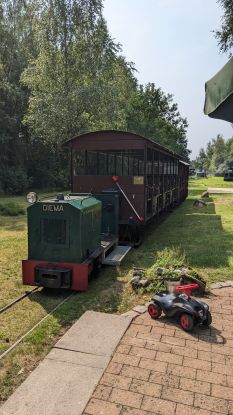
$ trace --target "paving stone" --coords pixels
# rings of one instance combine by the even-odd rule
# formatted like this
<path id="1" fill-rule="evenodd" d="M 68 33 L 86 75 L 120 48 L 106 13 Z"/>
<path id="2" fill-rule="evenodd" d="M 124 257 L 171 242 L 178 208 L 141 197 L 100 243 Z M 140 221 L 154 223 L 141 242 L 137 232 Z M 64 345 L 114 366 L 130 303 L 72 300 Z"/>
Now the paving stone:
<path id="1" fill-rule="evenodd" d="M 142 402 L 143 396 L 142 394 L 137 393 L 129 391 L 121 390 L 122 389 L 113 388 L 112 392 L 109 399 L 112 403 L 113 402 L 120 404 L 129 406 L 135 408 L 140 408 Z"/>
<path id="2" fill-rule="evenodd" d="M 111 402 L 107 402 L 105 401 L 92 398 L 88 404 L 85 410 L 85 412 L 89 415 L 119 415 L 121 410 L 122 406 Z M 69 413 L 65 414 L 68 415 L 68 414 Z"/>
<path id="3" fill-rule="evenodd" d="M 121 415 L 153 415 L 149 413 L 147 411 L 145 412 L 144 410 L 132 408 L 124 406 L 123 406 L 122 410 Z"/>
<path id="4" fill-rule="evenodd" d="M 158 361 L 154 361 L 150 359 L 147 359 L 143 358 L 140 360 L 139 367 L 160 372 L 165 373 L 167 369 L 167 363 L 165 362 Z"/>
<path id="5" fill-rule="evenodd" d="M 147 349 L 151 349 L 157 351 L 162 351 L 168 353 L 170 353 L 172 350 L 172 345 L 167 344 L 157 341 L 152 341 L 154 342 L 148 341 L 146 343 L 146 347 Z"/>
<path id="6" fill-rule="evenodd" d="M 183 360 L 183 356 L 177 355 L 178 356 L 173 356 L 175 355 L 171 353 L 167 353 L 159 351 L 158 351 L 156 355 L 156 360 L 157 360 L 169 363 L 173 363 L 175 361 L 179 366 L 179 364 L 182 365 Z"/>
<path id="7" fill-rule="evenodd" d="M 141 358 L 137 356 L 133 356 L 119 353 L 116 353 L 113 355 L 112 362 L 120 363 L 121 364 L 125 364 L 133 366 L 138 366 L 140 359 Z"/>
<path id="8" fill-rule="evenodd" d="M 211 289 L 215 289 L 220 288 L 222 287 L 222 283 L 220 282 L 212 284 L 210 286 Z"/>
<path id="9" fill-rule="evenodd" d="M 154 359 L 156 355 L 156 351 L 145 348 L 138 347 L 134 346 L 132 346 L 130 351 L 130 355 L 133 355 L 139 357 L 143 357 L 151 359 Z"/>
<path id="10" fill-rule="evenodd" d="M 211 412 L 207 410 L 203 410 L 198 408 L 195 408 L 191 406 L 183 405 L 185 404 L 179 404 L 178 402 L 176 410 L 176 415 L 216 415 L 216 413 L 215 413 L 211 411 Z"/>
<path id="11" fill-rule="evenodd" d="M 212 371 L 220 374 L 223 374 L 231 376 L 233 372 L 233 366 L 231 365 L 224 365 L 216 363 L 213 362 L 212 365 Z"/>
<path id="12" fill-rule="evenodd" d="M 213 385 L 212 388 L 212 396 L 222 398 L 233 401 L 233 389 L 230 387 L 226 387 L 218 385 Z"/>
<path id="13" fill-rule="evenodd" d="M 119 375 L 116 375 L 105 372 L 102 378 L 101 379 L 100 383 L 104 385 L 115 387 L 120 389 L 124 389 L 128 390 L 132 380 L 131 378 Z"/>
<path id="14" fill-rule="evenodd" d="M 161 342 L 166 343 L 170 344 L 168 345 L 179 346 L 185 346 L 185 340 L 183 339 L 178 338 L 174 337 L 166 336 L 162 336 L 161 341 Z"/>
<path id="15" fill-rule="evenodd" d="M 183 347 L 177 346 L 173 346 L 171 350 L 171 354 L 172 353 L 176 355 L 184 356 L 188 357 L 197 358 L 198 356 L 198 351 L 196 349 L 188 348 L 187 346 Z"/>
<path id="16" fill-rule="evenodd" d="M 120 373 L 122 369 L 123 365 L 119 363 L 113 362 L 111 361 L 108 366 L 106 370 L 106 372 L 113 373 L 111 374 L 116 374 L 116 375 Z"/>
<path id="17" fill-rule="evenodd" d="M 147 307 L 143 305 L 139 305 L 135 307 L 132 309 L 132 310 L 140 314 L 142 314 L 146 312 L 147 311 Z"/>
<path id="18" fill-rule="evenodd" d="M 175 414 L 176 404 L 173 402 L 156 398 L 145 396 L 142 403 L 142 409 L 153 413 L 159 415 L 173 415 Z"/>
<path id="19" fill-rule="evenodd" d="M 46 356 L 46 360 L 47 359 L 59 362 L 64 362 L 76 365 L 104 369 L 106 368 L 110 360 L 110 356 L 102 356 L 90 354 L 75 352 L 68 350 L 64 350 L 55 348 L 51 350 L 51 352 Z"/>
<path id="20" fill-rule="evenodd" d="M 131 348 L 131 346 L 129 345 L 121 344 L 117 347 L 116 352 L 117 353 L 119 353 L 128 354 Z"/>
<path id="21" fill-rule="evenodd" d="M 186 346 L 191 349 L 201 350 L 206 351 L 211 351 L 211 344 L 209 344 L 203 341 L 195 341 L 187 339 L 186 342 Z"/>
<path id="22" fill-rule="evenodd" d="M 130 310 L 127 312 L 122 314 L 121 316 L 125 317 L 129 317 L 133 319 L 135 319 L 138 315 L 138 313 L 132 310 Z"/>
<path id="23" fill-rule="evenodd" d="M 229 387 L 233 388 L 233 376 L 227 376 L 227 386 L 231 386 Z"/>
<path id="24" fill-rule="evenodd" d="M 148 380 L 149 378 L 150 372 L 150 368 L 149 370 L 144 368 L 130 366 L 124 365 L 121 371 L 121 375 L 128 377 L 135 378 L 135 379 Z"/>
<path id="25" fill-rule="evenodd" d="M 203 360 L 205 360 L 214 362 L 224 364 L 226 363 L 226 359 L 225 355 L 213 353 L 213 352 L 202 351 L 198 351 L 198 359 Z"/>
<path id="26" fill-rule="evenodd" d="M 116 315 L 87 311 L 66 333 L 55 345 L 58 348 L 99 355 L 111 355 L 118 344 L 121 338 L 130 324 L 132 319 L 130 318 L 126 318 Z"/>
<path id="27" fill-rule="evenodd" d="M 174 364 L 168 364 L 167 373 L 169 374 L 173 374 L 173 375 L 182 377 L 182 376 L 187 378 L 194 379 L 196 378 L 196 369 L 189 367 L 185 367 Z"/>
<path id="28" fill-rule="evenodd" d="M 126 334 L 121 340 L 121 344 L 134 345 L 140 347 L 144 347 L 146 345 L 146 341 L 138 338 L 137 337 L 133 337 L 129 336 Z"/>
<path id="29" fill-rule="evenodd" d="M 210 371 L 211 369 L 211 362 L 203 360 L 195 359 L 184 357 L 183 364 L 185 366 L 196 369 L 200 369 Z"/>
<path id="30" fill-rule="evenodd" d="M 170 400 L 171 401 L 181 403 L 185 402 L 188 405 L 193 405 L 194 397 L 194 393 L 190 391 L 173 388 L 167 387 L 168 386 L 163 386 L 161 397 L 161 398 Z"/>
<path id="31" fill-rule="evenodd" d="M 102 385 L 98 385 L 93 394 L 93 398 L 101 399 L 105 400 L 109 400 L 108 399 L 112 391 L 112 388 L 108 386 Z"/>
<path id="32" fill-rule="evenodd" d="M 162 385 L 167 386 L 174 388 L 179 388 L 180 382 L 180 378 L 181 377 L 170 374 L 157 372 L 151 372 L 151 374 L 149 380 L 151 382 L 157 383 Z"/>
<path id="33" fill-rule="evenodd" d="M 197 370 L 197 380 L 204 381 L 208 382 L 212 384 L 222 385 L 226 385 L 226 382 L 227 378 L 225 374 L 222 374 L 205 371 L 201 370 Z"/>
<path id="34" fill-rule="evenodd" d="M 180 388 L 182 389 L 191 391 L 196 393 L 200 393 L 206 395 L 210 395 L 211 389 L 211 384 L 206 382 L 190 379 L 185 378 L 181 378 L 180 381 Z M 185 403 L 189 404 L 186 402 L 185 402 Z"/>
<path id="35" fill-rule="evenodd" d="M 130 389 L 131 391 L 139 393 L 145 395 L 147 395 L 155 397 L 160 397 L 162 389 L 162 386 L 159 384 L 134 379 L 131 384 Z"/>
<path id="36" fill-rule="evenodd" d="M 0 415 L 77 415 L 82 413 L 88 400 L 97 384 L 102 373 L 102 369 L 78 365 L 49 359 L 45 359 L 30 375 L 21 385 L 0 409 Z"/>
<path id="37" fill-rule="evenodd" d="M 207 410 L 212 411 L 223 414 L 228 414 L 228 403 L 225 399 L 221 399 L 204 395 L 199 394 L 195 394 L 194 407 Z"/>

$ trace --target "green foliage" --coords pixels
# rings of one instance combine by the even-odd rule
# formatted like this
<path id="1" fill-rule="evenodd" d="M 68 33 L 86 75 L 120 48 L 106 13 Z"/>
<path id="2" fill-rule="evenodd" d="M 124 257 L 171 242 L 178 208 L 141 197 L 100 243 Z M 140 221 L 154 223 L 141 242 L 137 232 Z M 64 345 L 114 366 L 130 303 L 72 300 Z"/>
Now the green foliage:
<path id="1" fill-rule="evenodd" d="M 218 1 L 223 9 L 224 10 L 224 14 L 222 18 L 222 24 L 221 29 L 215 32 L 216 37 L 218 40 L 218 44 L 221 52 L 229 52 L 230 56 L 232 55 L 231 48 L 232 50 L 233 44 L 233 4 L 232 0 L 218 0 Z"/>
<path id="2" fill-rule="evenodd" d="M 186 119 L 183 119 L 180 115 L 177 104 L 173 103 L 173 98 L 171 94 L 165 95 L 161 89 L 162 88 L 156 88 L 154 83 L 149 83 L 144 88 L 141 84 L 135 91 L 129 103 L 129 108 L 127 116 L 127 129 L 140 134 L 146 137 L 151 138 L 160 144 L 174 151 L 187 159 L 188 159 L 190 151 L 187 148 L 187 143 L 186 132 L 188 124 Z"/>
<path id="3" fill-rule="evenodd" d="M 225 141 L 221 135 L 218 135 L 216 139 L 212 139 L 207 145 L 206 151 L 202 148 L 199 153 L 198 157 L 194 160 L 193 164 L 196 169 L 200 170 L 204 170 L 211 175 L 222 176 L 226 170 L 226 169 L 230 167 L 233 161 L 233 137 Z"/>
<path id="4" fill-rule="evenodd" d="M 31 183 L 31 179 L 27 177 L 27 175 L 25 171 L 24 171 L 22 167 L 18 167 L 12 168 L 14 167 L 10 168 L 6 168 L 4 171 L 0 171 L 0 180 L 2 188 L 5 194 L 22 194 L 25 190 L 29 188 Z"/>
<path id="5" fill-rule="evenodd" d="M 5 216 L 14 216 L 25 215 L 25 209 L 18 205 L 17 203 L 13 202 L 9 202 L 7 203 L 1 203 L 0 206 L 0 215 Z"/>
<path id="6" fill-rule="evenodd" d="M 111 38 L 103 14 L 103 0 L 23 0 L 10 0 L 0 2 L 0 92 L 0 191 L 18 194 L 30 186 L 38 188 L 47 187 L 67 187 L 69 180 L 69 166 L 68 155 L 62 144 L 67 138 L 89 131 L 106 129 L 129 130 L 151 138 L 188 158 L 186 133 L 187 123 L 180 115 L 171 95 L 166 95 L 152 83 L 144 87 L 137 84 L 134 65 L 123 57 L 120 45 Z M 18 173 L 14 179 L 13 171 Z"/>

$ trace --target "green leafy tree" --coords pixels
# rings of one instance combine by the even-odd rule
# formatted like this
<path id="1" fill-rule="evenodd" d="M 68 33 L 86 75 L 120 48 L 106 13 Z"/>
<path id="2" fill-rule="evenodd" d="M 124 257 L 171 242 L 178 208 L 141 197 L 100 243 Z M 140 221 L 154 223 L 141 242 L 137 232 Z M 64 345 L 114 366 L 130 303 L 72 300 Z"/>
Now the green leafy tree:
<path id="1" fill-rule="evenodd" d="M 205 170 L 207 158 L 205 150 L 202 148 L 201 147 L 199 154 L 195 160 L 194 159 L 193 164 L 196 170 L 203 171 Z"/>
<path id="2" fill-rule="evenodd" d="M 154 83 L 149 83 L 144 88 L 141 84 L 135 91 L 130 102 L 127 119 L 127 129 L 152 139 L 174 151 L 187 159 L 188 159 L 190 151 L 187 148 L 187 142 L 186 131 L 188 125 L 186 119 L 183 119 L 180 115 L 177 104 L 173 102 L 173 98 L 171 94 L 165 95 L 160 88 L 156 88 Z"/>
<path id="3" fill-rule="evenodd" d="M 209 142 L 208 142 L 206 150 L 201 149 L 199 154 L 194 163 L 195 167 L 199 169 L 204 170 L 213 175 L 223 175 L 227 168 L 233 164 L 233 138 L 226 140 L 219 134 L 216 139 L 213 139 Z"/>
<path id="4" fill-rule="evenodd" d="M 1 40 L 0 45 L 0 191 L 11 192 L 21 192 L 29 183 L 25 169 L 26 146 L 27 138 L 25 127 L 22 124 L 22 118 L 26 110 L 28 95 L 26 89 L 20 85 L 20 77 L 23 70 L 27 65 L 29 57 L 33 52 L 31 32 L 31 22 L 26 1 L 17 1 L 9 0 L 0 2 L 0 36 Z"/>
<path id="5" fill-rule="evenodd" d="M 216 37 L 218 40 L 218 44 L 221 52 L 229 52 L 230 56 L 232 55 L 233 39 L 233 1 L 231 0 L 218 0 L 218 1 L 223 9 L 224 10 L 224 14 L 222 18 L 222 24 L 220 30 L 216 31 L 215 33 Z"/>

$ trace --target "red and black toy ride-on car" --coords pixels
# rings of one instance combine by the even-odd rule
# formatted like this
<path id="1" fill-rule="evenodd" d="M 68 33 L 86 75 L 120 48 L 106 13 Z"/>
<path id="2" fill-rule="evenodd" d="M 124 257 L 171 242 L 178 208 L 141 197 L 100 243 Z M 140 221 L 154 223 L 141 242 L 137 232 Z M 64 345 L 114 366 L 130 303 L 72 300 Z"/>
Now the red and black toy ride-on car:
<path id="1" fill-rule="evenodd" d="M 202 325 L 208 327 L 212 321 L 212 317 L 207 304 L 201 301 L 191 298 L 190 295 L 192 289 L 197 289 L 199 284 L 189 284 L 187 285 L 179 286 L 175 287 L 174 292 L 170 293 L 166 291 L 164 292 L 156 293 L 156 294 L 150 303 L 148 307 L 148 311 L 152 319 L 156 319 L 161 316 L 162 312 L 168 317 L 173 317 L 178 319 L 183 330 L 190 332 L 197 325 Z"/>

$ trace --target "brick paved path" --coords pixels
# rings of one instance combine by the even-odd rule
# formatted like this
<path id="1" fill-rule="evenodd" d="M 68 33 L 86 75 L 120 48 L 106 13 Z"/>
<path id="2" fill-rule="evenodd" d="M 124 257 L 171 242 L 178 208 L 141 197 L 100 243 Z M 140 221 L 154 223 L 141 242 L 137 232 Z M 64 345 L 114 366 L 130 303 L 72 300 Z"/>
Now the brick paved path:
<path id="1" fill-rule="evenodd" d="M 136 317 L 122 339 L 110 363 L 84 411 L 83 415 L 151 415 L 155 414 L 168 415 L 215 415 L 224 414 L 233 415 L 233 288 L 214 289 L 210 298 L 206 300 L 210 305 L 213 317 L 212 327 L 207 329 L 200 328 L 190 335 L 186 333 L 172 322 L 164 318 L 154 321 L 146 313 Z"/>

